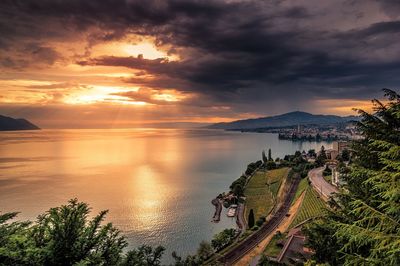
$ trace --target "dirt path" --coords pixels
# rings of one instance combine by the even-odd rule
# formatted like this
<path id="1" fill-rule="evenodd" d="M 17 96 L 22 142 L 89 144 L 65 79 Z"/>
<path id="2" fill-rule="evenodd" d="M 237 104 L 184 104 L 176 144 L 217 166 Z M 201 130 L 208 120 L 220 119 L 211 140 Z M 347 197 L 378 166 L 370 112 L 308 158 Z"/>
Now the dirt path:
<path id="1" fill-rule="evenodd" d="M 237 262 L 233 265 L 240 266 L 247 266 L 254 263 L 256 264 L 254 260 L 258 260 L 258 256 L 260 255 L 277 231 L 283 232 L 287 230 L 294 219 L 297 212 L 303 200 L 305 193 L 304 191 L 302 194 L 290 208 L 288 213 L 291 215 L 289 217 L 285 217 L 276 229 L 267 237 L 255 248 L 251 251 L 249 252 Z"/>

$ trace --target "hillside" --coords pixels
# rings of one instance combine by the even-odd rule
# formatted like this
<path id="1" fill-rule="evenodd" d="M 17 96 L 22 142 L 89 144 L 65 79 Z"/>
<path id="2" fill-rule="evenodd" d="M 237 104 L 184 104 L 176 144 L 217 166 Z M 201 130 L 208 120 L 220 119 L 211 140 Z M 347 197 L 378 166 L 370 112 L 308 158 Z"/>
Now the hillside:
<path id="1" fill-rule="evenodd" d="M 40 128 L 25 119 L 16 119 L 9 117 L 0 115 L 0 131 L 22 130 L 35 130 L 40 129 Z"/>
<path id="2" fill-rule="evenodd" d="M 354 116 L 350 116 L 344 117 L 333 115 L 315 115 L 310 113 L 297 111 L 275 116 L 265 117 L 252 119 L 240 120 L 224 123 L 219 123 L 209 126 L 209 128 L 218 129 L 250 129 L 261 128 L 278 127 L 282 127 L 298 125 L 317 124 L 321 125 L 328 124 L 334 124 L 347 122 L 359 119 Z"/>

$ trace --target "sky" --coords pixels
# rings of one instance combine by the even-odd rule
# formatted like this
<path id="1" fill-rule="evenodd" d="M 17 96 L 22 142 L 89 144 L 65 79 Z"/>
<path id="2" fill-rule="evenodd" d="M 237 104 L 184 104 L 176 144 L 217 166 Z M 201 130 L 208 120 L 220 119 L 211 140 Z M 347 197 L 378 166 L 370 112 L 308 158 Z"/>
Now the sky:
<path id="1" fill-rule="evenodd" d="M 369 108 L 371 98 L 382 98 L 381 88 L 399 89 L 400 76 L 400 1 L 396 0 L 266 0 L 262 1 L 212 0 L 24 0 L 0 0 L 0 114 L 27 118 L 44 128 L 113 127 L 149 126 L 174 123 L 208 123 L 279 114 L 298 110 L 316 113 L 344 115 L 354 114 L 353 108 Z"/>

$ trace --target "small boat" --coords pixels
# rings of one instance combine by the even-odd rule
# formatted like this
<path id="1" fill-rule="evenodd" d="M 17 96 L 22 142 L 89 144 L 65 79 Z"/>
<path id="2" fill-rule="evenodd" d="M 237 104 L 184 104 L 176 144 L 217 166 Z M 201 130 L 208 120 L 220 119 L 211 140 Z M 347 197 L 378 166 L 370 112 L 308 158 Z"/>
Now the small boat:
<path id="1" fill-rule="evenodd" d="M 236 212 L 236 209 L 234 208 L 230 208 L 228 211 L 227 216 L 230 217 L 234 217 Z"/>
<path id="2" fill-rule="evenodd" d="M 236 213 L 237 204 L 236 206 L 236 204 L 232 204 L 229 208 L 227 214 L 228 217 L 234 217 Z"/>

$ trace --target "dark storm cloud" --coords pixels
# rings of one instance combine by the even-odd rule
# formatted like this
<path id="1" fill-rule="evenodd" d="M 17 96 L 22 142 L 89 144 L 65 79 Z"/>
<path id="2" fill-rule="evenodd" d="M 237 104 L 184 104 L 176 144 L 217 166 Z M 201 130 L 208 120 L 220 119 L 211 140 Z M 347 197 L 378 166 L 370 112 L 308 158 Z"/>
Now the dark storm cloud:
<path id="1" fill-rule="evenodd" d="M 97 58 L 85 57 L 76 62 L 83 65 L 123 66 L 159 76 L 154 81 L 136 78 L 126 81 L 142 85 L 152 85 L 158 88 L 174 87 L 179 90 L 195 92 L 212 97 L 219 103 L 225 101 L 241 107 L 247 103 L 258 103 L 271 102 L 284 94 L 293 96 L 291 101 L 304 101 L 313 97 L 358 98 L 369 98 L 375 95 L 380 87 L 398 87 L 400 77 L 400 20 L 394 11 L 399 9 L 399 1 L 334 1 L 327 7 L 317 1 L 185 1 L 181 0 L 159 1 L 100 0 L 96 1 L 64 0 L 2 0 L 0 4 L 1 15 L 0 22 L 0 47 L 6 51 L 17 41 L 28 42 L 34 37 L 42 40 L 72 38 L 74 33 L 85 32 L 89 47 L 97 43 L 121 39 L 129 33 L 155 37 L 157 45 L 171 45 L 170 53 L 178 52 L 183 60 L 173 62 L 162 59 L 151 60 L 138 57 L 118 57 L 106 56 Z M 58 58 L 49 51 L 47 56 L 43 54 L 44 60 L 51 64 Z M 12 65 L 12 57 L 3 57 L 2 66 Z M 328 20 L 331 15 L 338 19 Z M 102 31 L 91 31 L 95 27 Z"/>

